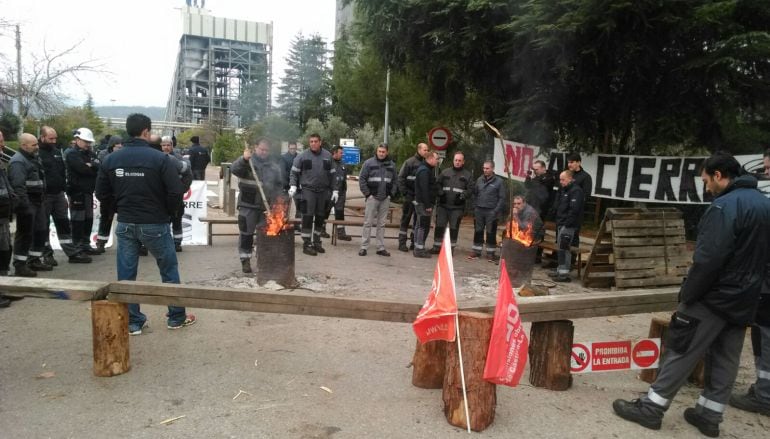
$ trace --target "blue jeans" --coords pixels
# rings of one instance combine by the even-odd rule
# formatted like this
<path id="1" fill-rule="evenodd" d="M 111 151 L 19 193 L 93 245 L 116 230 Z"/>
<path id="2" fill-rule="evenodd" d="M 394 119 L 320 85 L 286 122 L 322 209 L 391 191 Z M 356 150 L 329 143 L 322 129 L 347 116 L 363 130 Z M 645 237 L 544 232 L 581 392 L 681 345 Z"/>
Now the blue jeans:
<path id="1" fill-rule="evenodd" d="M 180 279 L 178 269 L 178 263 L 173 240 L 168 223 L 162 224 L 143 224 L 125 223 L 119 221 L 116 228 L 117 244 L 117 272 L 118 280 L 126 280 L 135 281 L 137 276 L 140 244 L 144 245 L 155 259 L 160 273 L 162 282 L 180 284 Z M 128 304 L 130 330 L 139 329 L 145 324 L 146 317 L 140 310 L 139 304 Z M 180 326 L 186 319 L 185 307 L 168 306 L 168 326 Z"/>

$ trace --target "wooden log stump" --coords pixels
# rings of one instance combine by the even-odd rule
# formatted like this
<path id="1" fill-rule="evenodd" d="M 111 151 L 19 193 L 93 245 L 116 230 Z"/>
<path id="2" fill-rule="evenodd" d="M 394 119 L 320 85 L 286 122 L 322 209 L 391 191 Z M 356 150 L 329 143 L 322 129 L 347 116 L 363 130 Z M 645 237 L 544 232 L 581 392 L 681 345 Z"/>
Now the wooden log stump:
<path id="1" fill-rule="evenodd" d="M 433 341 L 423 344 L 418 339 L 413 359 L 413 371 L 412 384 L 417 387 L 428 389 L 439 389 L 443 387 L 445 371 L 447 342 L 442 340 Z"/>
<path id="2" fill-rule="evenodd" d="M 530 382 L 533 386 L 553 390 L 566 390 L 570 388 L 572 383 L 570 368 L 570 358 L 572 350 L 574 327 L 571 321 L 567 320 L 534 322 L 531 327 L 529 351 L 530 371 Z"/>
<path id="3" fill-rule="evenodd" d="M 482 379 L 493 322 L 493 315 L 473 312 L 459 312 L 459 319 L 460 339 L 462 351 L 470 421 L 470 428 L 475 431 L 482 431 L 490 425 L 494 420 L 496 401 L 496 386 Z M 444 376 L 442 399 L 444 403 L 444 411 L 447 421 L 456 427 L 467 428 L 467 424 L 463 396 L 457 342 L 446 343 L 446 372 Z"/>
<path id="4" fill-rule="evenodd" d="M 92 312 L 92 327 L 93 349 L 93 371 L 96 376 L 107 377 L 123 374 L 130 369 L 128 322 L 128 311 L 126 303 L 115 303 L 102 300 L 92 302 L 91 308 Z"/>
<path id="5" fill-rule="evenodd" d="M 662 364 L 665 354 L 665 340 L 670 320 L 654 317 L 651 321 L 649 333 L 649 338 L 661 338 L 660 360 L 659 364 Z M 697 364 L 687 380 L 700 388 L 705 387 L 705 363 L 702 358 Z M 658 369 L 645 369 L 640 372 L 639 379 L 648 383 L 653 383 L 657 377 Z"/>

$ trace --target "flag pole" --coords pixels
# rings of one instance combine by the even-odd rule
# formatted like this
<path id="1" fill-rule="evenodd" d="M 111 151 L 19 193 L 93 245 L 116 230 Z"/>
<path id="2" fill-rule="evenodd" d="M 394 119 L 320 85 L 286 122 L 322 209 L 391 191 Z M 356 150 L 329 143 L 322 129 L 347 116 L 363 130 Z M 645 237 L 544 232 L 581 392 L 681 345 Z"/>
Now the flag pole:
<path id="1" fill-rule="evenodd" d="M 465 379 L 460 337 L 460 329 L 458 312 L 455 312 L 455 323 L 459 362 L 462 388 L 467 431 L 470 435 L 471 431 L 467 394 Z M 444 251 L 448 252 L 448 260 L 452 266 L 450 272 L 452 277 L 451 281 L 454 286 L 453 291 L 455 295 L 455 303 L 457 303 L 456 288 L 456 284 L 454 278 L 454 272 L 450 234 L 449 228 L 446 228 L 443 243 Z"/>

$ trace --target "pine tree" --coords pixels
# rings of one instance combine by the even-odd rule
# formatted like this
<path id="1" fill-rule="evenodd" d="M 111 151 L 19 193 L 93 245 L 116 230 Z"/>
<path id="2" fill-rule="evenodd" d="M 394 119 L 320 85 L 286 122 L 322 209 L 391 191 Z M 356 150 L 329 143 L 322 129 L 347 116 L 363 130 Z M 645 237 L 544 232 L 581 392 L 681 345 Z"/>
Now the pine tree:
<path id="1" fill-rule="evenodd" d="M 316 34 L 307 38 L 300 34 L 294 39 L 286 61 L 289 67 L 285 70 L 285 75 L 282 81 L 277 99 L 279 106 L 278 112 L 287 120 L 295 122 L 302 130 L 309 118 L 325 119 L 330 107 L 330 69 L 328 61 L 328 53 L 325 42 L 321 36 Z"/>

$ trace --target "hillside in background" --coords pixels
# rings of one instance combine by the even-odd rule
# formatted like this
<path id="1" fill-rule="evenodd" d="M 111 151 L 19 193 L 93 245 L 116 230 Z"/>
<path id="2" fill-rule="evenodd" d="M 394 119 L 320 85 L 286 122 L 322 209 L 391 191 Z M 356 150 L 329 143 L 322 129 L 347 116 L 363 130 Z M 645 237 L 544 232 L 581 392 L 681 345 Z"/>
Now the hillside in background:
<path id="1" fill-rule="evenodd" d="M 95 106 L 94 110 L 98 113 L 100 117 L 107 117 L 124 118 L 133 113 L 140 113 L 144 114 L 153 120 L 164 120 L 166 107 L 153 107 L 131 106 Z"/>

